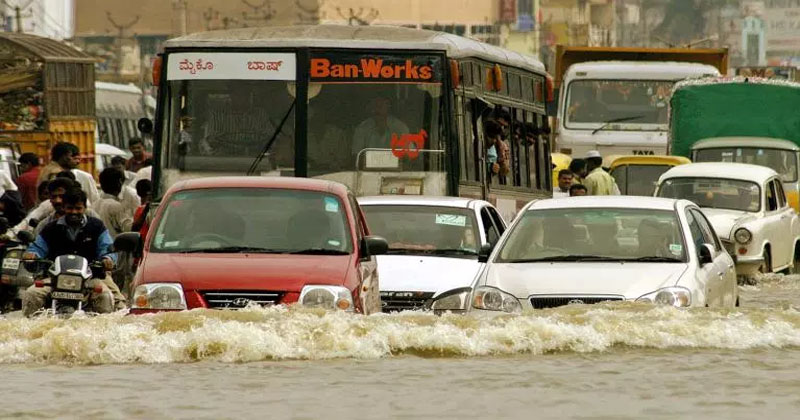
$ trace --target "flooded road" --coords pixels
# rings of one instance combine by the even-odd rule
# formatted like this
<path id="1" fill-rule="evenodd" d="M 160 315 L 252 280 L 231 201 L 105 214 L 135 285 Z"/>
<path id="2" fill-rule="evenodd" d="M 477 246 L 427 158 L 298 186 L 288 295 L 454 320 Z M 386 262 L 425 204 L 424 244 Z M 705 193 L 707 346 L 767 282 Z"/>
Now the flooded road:
<path id="1" fill-rule="evenodd" d="M 800 408 L 800 380 L 796 379 L 800 358 L 800 290 L 800 277 L 775 276 L 741 290 L 743 307 L 736 310 L 683 310 L 630 304 L 573 306 L 496 319 L 418 314 L 363 317 L 301 309 L 276 308 L 238 312 L 196 312 L 137 317 L 107 316 L 82 319 L 0 320 L 0 363 L 6 385 L 0 411 L 1 418 L 230 418 L 257 417 L 309 419 L 372 418 L 533 418 L 552 417 L 591 418 L 660 418 L 691 417 L 713 418 L 794 417 Z"/>

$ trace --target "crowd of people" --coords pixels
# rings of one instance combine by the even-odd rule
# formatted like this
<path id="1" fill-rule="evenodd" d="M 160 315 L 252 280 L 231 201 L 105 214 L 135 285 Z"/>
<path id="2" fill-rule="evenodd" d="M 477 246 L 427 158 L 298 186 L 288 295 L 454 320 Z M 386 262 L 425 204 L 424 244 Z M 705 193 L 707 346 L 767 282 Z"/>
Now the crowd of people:
<path id="1" fill-rule="evenodd" d="M 124 232 L 134 231 L 145 232 L 147 228 L 147 212 L 152 190 L 150 178 L 152 160 L 139 138 L 129 140 L 129 148 L 133 155 L 130 159 L 116 157 L 110 166 L 99 173 L 99 191 L 93 175 L 78 168 L 80 151 L 76 145 L 62 141 L 52 147 L 49 164 L 41 166 L 37 155 L 28 152 L 18 158 L 20 173 L 15 183 L 5 182 L 0 200 L 0 213 L 11 227 L 5 235 L 17 235 L 24 230 L 31 232 L 35 239 L 23 257 L 27 260 L 43 259 L 53 261 L 60 255 L 73 254 L 86 258 L 89 262 L 102 261 L 108 274 L 104 279 L 97 279 L 89 300 L 95 312 L 108 312 L 126 307 L 134 268 L 132 254 L 114 252 L 112 245 L 115 237 Z M 23 313 L 29 316 L 41 309 L 52 290 L 49 286 L 33 285 L 23 295 Z"/>
<path id="2" fill-rule="evenodd" d="M 554 189 L 553 194 L 555 198 L 560 197 L 594 195 L 620 195 L 620 191 L 613 177 L 602 167 L 603 161 L 602 155 L 596 151 L 589 151 L 584 159 L 576 158 L 571 161 L 568 169 L 563 169 L 558 172 L 557 185 Z"/>

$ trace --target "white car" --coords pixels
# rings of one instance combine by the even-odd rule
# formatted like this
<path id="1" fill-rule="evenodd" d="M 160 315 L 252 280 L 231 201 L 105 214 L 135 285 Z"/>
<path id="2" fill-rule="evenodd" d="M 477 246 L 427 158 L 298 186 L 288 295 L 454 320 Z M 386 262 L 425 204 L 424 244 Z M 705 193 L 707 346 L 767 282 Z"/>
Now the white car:
<path id="1" fill-rule="evenodd" d="M 543 200 L 530 203 L 521 211 L 491 255 L 486 267 L 476 282 L 472 291 L 450 293 L 433 302 L 432 310 L 443 311 L 465 307 L 474 312 L 518 313 L 524 310 L 549 308 L 572 304 L 591 304 L 608 301 L 635 301 L 683 307 L 732 307 L 738 304 L 738 290 L 733 259 L 725 251 L 710 224 L 697 206 L 688 201 L 646 197 L 608 196 L 593 196 Z"/>
<path id="2" fill-rule="evenodd" d="M 746 278 L 757 272 L 769 273 L 784 270 L 794 272 L 800 268 L 800 219 L 788 203 L 779 174 L 764 166 L 735 163 L 693 163 L 672 168 L 660 177 L 656 195 L 662 197 L 688 199 L 700 206 L 718 233 L 728 253 L 736 258 L 738 275 Z"/>
<path id="3" fill-rule="evenodd" d="M 394 196 L 359 197 L 358 202 L 364 212 L 370 231 L 387 239 L 389 246 L 388 254 L 377 257 L 382 303 L 385 312 L 423 309 L 428 301 L 446 291 L 471 286 L 484 264 L 479 261 L 479 253 L 488 257 L 492 244 L 496 244 L 506 228 L 506 224 L 494 207 L 486 201 L 454 197 Z"/>

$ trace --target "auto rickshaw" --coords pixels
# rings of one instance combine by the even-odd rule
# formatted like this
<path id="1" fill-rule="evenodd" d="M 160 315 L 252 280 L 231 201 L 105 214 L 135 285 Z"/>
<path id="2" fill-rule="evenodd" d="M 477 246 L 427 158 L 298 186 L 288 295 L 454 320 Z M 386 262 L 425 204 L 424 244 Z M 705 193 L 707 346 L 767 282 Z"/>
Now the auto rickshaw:
<path id="1" fill-rule="evenodd" d="M 666 171 L 675 166 L 691 163 L 688 158 L 680 156 L 662 156 L 618 155 L 608 157 L 609 167 L 609 172 L 615 180 L 622 195 L 639 196 L 653 196 L 659 177 Z"/>
<path id="2" fill-rule="evenodd" d="M 553 180 L 552 184 L 555 189 L 558 185 L 558 174 L 561 170 L 565 169 L 569 169 L 569 166 L 572 160 L 571 156 L 561 153 L 551 153 L 552 171 L 552 176 Z"/>

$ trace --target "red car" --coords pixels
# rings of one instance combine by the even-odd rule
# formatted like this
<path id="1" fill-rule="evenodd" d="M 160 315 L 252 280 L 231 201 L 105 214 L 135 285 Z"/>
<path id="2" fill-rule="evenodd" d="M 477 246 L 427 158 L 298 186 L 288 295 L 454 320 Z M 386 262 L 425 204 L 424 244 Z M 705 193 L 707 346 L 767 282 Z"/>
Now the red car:
<path id="1" fill-rule="evenodd" d="M 385 239 L 370 235 L 363 215 L 355 199 L 345 186 L 333 182 L 300 178 L 256 177 L 222 177 L 190 180 L 175 184 L 166 194 L 153 219 L 148 237 L 143 244 L 137 233 L 127 233 L 119 236 L 115 242 L 119 249 L 132 250 L 143 246 L 143 255 L 132 288 L 131 313 L 183 310 L 196 308 L 237 309 L 253 304 L 264 305 L 299 303 L 306 305 L 369 314 L 381 311 L 378 279 L 375 256 L 387 252 Z"/>

